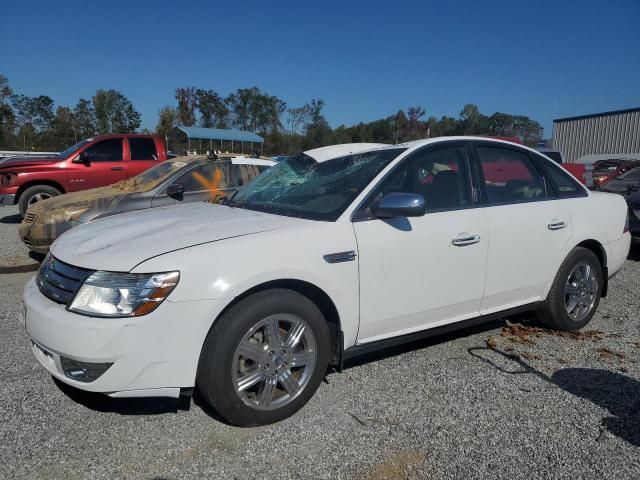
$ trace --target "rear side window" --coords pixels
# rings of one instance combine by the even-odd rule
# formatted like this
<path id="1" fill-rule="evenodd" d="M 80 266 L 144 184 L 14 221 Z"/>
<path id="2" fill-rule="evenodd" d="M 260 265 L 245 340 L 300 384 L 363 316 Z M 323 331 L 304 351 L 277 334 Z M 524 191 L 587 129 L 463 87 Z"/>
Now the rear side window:
<path id="1" fill-rule="evenodd" d="M 550 162 L 546 159 L 537 157 L 538 163 L 544 174 L 551 182 L 555 188 L 559 197 L 567 197 L 584 195 L 585 193 L 583 189 L 575 179 L 561 167 Z"/>
<path id="2" fill-rule="evenodd" d="M 131 160 L 156 160 L 158 159 L 155 142 L 152 138 L 130 138 L 129 143 L 131 156 Z"/>
<path id="3" fill-rule="evenodd" d="M 477 151 L 480 162 L 488 202 L 493 204 L 500 203 L 513 203 L 540 200 L 547 198 L 544 181 L 527 155 L 510 149 L 479 146 Z"/>
<path id="4" fill-rule="evenodd" d="M 84 155 L 87 160 L 91 162 L 110 161 L 123 161 L 122 143 L 122 139 L 110 139 L 108 140 L 104 140 L 97 143 L 85 150 Z"/>

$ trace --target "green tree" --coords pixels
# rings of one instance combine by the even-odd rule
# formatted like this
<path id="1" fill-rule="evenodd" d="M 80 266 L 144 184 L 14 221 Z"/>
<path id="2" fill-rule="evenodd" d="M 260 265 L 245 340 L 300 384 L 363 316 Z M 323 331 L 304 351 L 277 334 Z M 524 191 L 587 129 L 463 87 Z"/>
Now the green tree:
<path id="1" fill-rule="evenodd" d="M 62 150 L 74 144 L 78 141 L 74 114 L 70 108 L 63 106 L 59 106 L 56 110 L 55 116 L 52 122 L 52 135 L 53 139 L 52 144 L 52 148 L 56 150 Z"/>
<path id="2" fill-rule="evenodd" d="M 207 128 L 226 128 L 229 111 L 223 98 L 216 92 L 212 90 L 197 89 L 195 92 L 195 105 L 200 114 L 200 126 Z"/>
<path id="3" fill-rule="evenodd" d="M 159 110 L 159 117 L 158 122 L 156 128 L 156 133 L 162 136 L 166 139 L 171 131 L 177 124 L 179 116 L 177 109 L 170 106 L 166 106 Z"/>
<path id="4" fill-rule="evenodd" d="M 131 102 L 121 93 L 115 90 L 98 90 L 93 98 L 93 103 L 96 120 L 96 127 L 99 133 L 133 133 L 140 127 L 141 123 L 140 113 L 136 111 Z"/>
<path id="5" fill-rule="evenodd" d="M 186 88 L 177 88 L 175 91 L 175 97 L 178 103 L 179 123 L 184 126 L 194 126 L 196 122 L 195 113 L 196 100 L 195 91 L 195 87 L 188 87 Z"/>
<path id="6" fill-rule="evenodd" d="M 11 103 L 13 92 L 9 85 L 8 78 L 0 74 L 0 148 L 13 148 L 15 142 L 15 138 L 14 134 L 16 126 L 16 118 Z"/>
<path id="7" fill-rule="evenodd" d="M 73 114 L 76 134 L 76 138 L 79 140 L 90 137 L 96 133 L 96 122 L 95 111 L 92 104 L 88 99 L 80 98 L 73 110 Z"/>

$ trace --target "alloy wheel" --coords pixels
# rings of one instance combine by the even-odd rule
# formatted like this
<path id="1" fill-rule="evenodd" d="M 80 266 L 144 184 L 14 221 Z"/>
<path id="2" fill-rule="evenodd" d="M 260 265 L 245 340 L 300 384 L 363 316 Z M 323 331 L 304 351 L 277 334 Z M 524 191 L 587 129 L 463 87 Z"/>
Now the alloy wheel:
<path id="1" fill-rule="evenodd" d="M 567 279 L 564 290 L 564 294 L 565 310 L 571 320 L 579 322 L 585 319 L 592 311 L 597 298 L 598 286 L 597 276 L 595 276 L 593 267 L 588 262 L 579 262 L 571 271 Z"/>
<path id="2" fill-rule="evenodd" d="M 245 405 L 258 410 L 272 410 L 283 407 L 295 399 L 304 389 L 313 375 L 317 358 L 316 340 L 313 331 L 303 319 L 291 314 L 277 314 L 265 318 L 252 327 L 244 336 L 236 348 L 233 360 L 231 374 L 235 391 Z"/>

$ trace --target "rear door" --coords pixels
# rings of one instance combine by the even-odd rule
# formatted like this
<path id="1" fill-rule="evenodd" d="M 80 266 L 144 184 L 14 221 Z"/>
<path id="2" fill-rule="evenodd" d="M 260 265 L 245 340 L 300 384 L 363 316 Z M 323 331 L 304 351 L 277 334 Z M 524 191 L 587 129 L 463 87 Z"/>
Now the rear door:
<path id="1" fill-rule="evenodd" d="M 80 161 L 80 155 L 75 158 L 74 161 L 69 162 L 67 167 L 68 191 L 72 192 L 92 188 L 109 185 L 117 182 L 126 178 L 125 163 L 123 160 L 123 138 L 114 138 L 112 139 L 99 140 L 84 150 L 81 154 L 84 161 Z"/>
<path id="2" fill-rule="evenodd" d="M 158 164 L 158 154 L 155 139 L 148 137 L 128 137 L 129 155 L 126 171 L 127 177 L 132 177 L 140 173 L 157 164 Z"/>
<path id="3" fill-rule="evenodd" d="M 555 193 L 525 149 L 493 144 L 477 144 L 475 151 L 476 163 L 483 193 L 483 200 L 490 238 L 485 289 L 480 313 L 490 313 L 541 300 L 547 281 L 564 246 L 571 236 L 571 220 L 568 209 L 557 199 Z"/>

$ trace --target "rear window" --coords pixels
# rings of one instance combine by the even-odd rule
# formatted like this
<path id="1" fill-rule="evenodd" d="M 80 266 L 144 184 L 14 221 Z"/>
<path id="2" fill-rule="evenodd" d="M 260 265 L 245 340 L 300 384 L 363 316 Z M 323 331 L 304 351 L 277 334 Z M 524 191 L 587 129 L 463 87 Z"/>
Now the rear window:
<path id="1" fill-rule="evenodd" d="M 152 138 L 130 138 L 129 141 L 131 157 L 131 160 L 158 160 L 155 142 Z"/>

